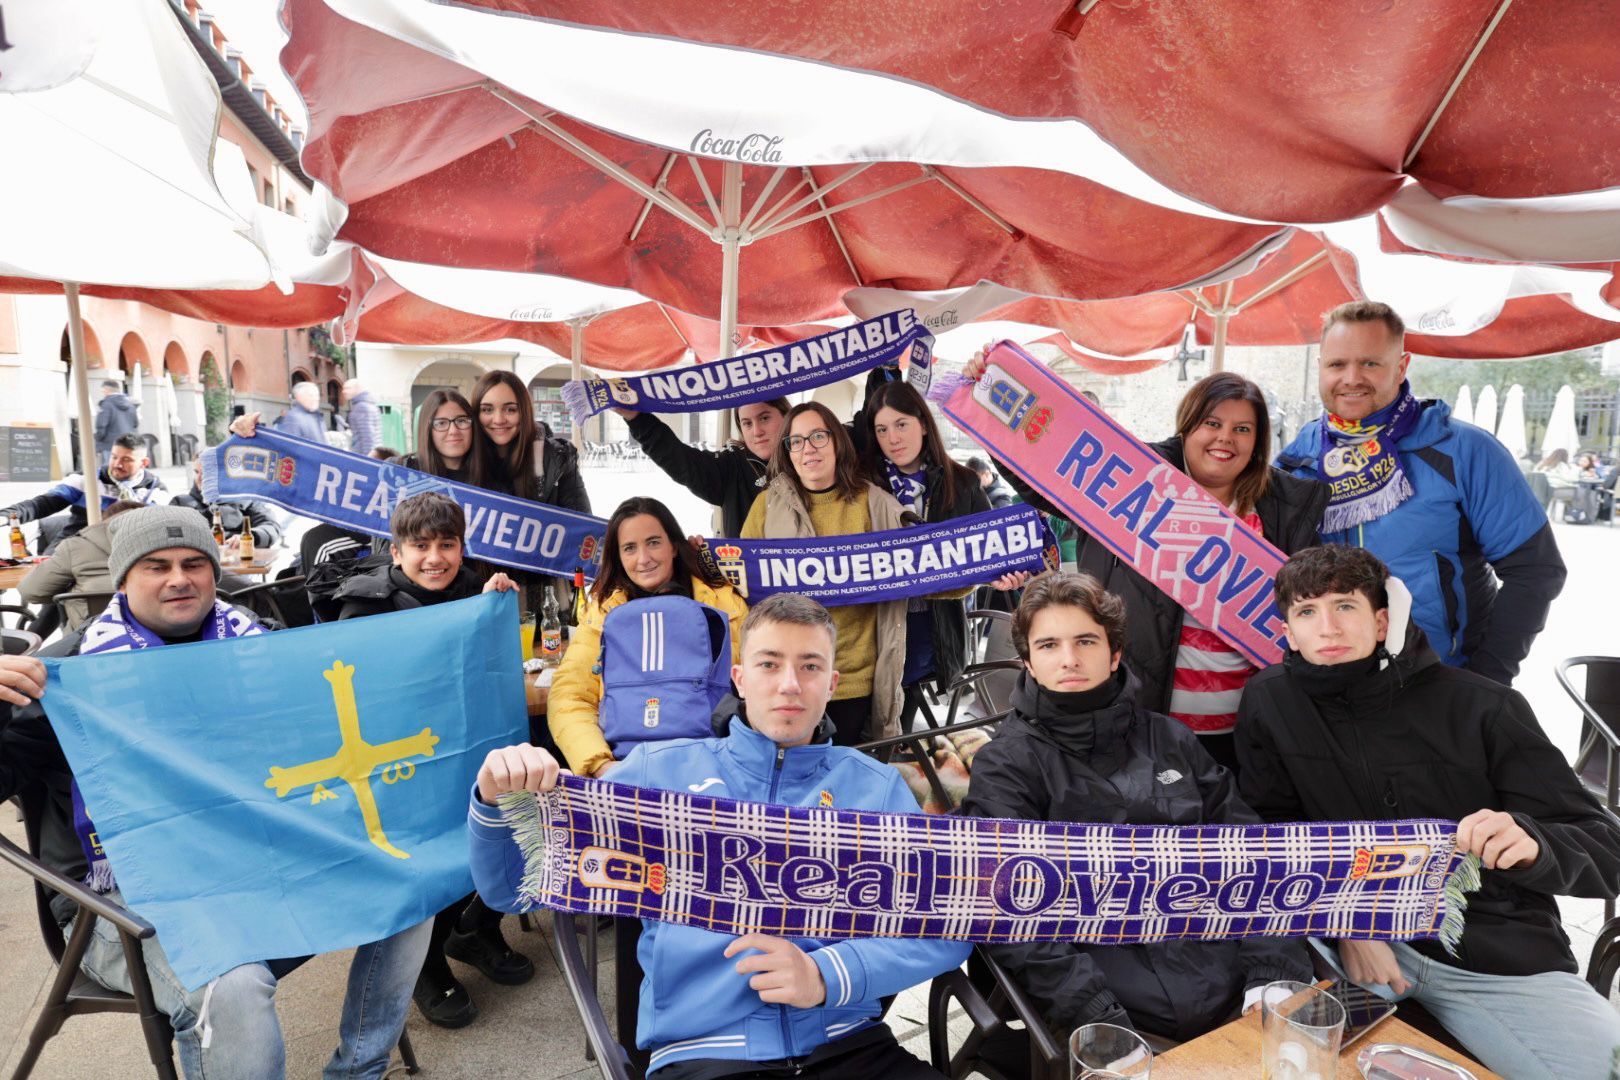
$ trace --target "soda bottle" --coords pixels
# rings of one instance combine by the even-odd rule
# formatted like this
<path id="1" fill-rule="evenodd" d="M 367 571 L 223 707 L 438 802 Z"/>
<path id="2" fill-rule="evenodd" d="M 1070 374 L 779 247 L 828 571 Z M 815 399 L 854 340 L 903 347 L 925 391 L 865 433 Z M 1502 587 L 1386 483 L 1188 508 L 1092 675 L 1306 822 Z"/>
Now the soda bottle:
<path id="1" fill-rule="evenodd" d="M 217 508 L 212 511 L 212 531 L 216 544 L 223 548 L 226 540 L 226 537 L 219 512 Z"/>
<path id="2" fill-rule="evenodd" d="M 562 629 L 558 606 L 554 592 L 548 584 L 545 589 L 540 626 L 540 659 L 543 667 L 553 668 L 559 665 L 562 657 Z"/>
<path id="3" fill-rule="evenodd" d="M 242 562 L 247 563 L 254 561 L 255 550 L 251 519 L 244 515 L 244 522 L 239 545 L 239 556 Z"/>

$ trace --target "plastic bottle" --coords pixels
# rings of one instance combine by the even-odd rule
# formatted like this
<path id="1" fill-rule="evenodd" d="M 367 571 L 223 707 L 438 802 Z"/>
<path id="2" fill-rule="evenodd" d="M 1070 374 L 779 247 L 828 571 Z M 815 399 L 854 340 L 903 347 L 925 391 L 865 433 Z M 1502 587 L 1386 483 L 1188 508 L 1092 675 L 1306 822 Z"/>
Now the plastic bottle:
<path id="1" fill-rule="evenodd" d="M 540 646 L 539 655 L 543 667 L 554 668 L 560 664 L 562 656 L 562 629 L 558 605 L 552 588 L 548 585 L 545 590 L 540 627 Z"/>

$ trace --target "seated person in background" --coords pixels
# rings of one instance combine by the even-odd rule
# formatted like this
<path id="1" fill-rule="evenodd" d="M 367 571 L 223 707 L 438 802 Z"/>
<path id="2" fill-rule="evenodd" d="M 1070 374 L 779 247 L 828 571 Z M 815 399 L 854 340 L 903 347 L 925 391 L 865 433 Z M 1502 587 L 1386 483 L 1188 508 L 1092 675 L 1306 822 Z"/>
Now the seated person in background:
<path id="1" fill-rule="evenodd" d="M 262 632 L 249 613 L 216 600 L 219 553 L 207 524 L 192 510 L 175 507 L 144 507 L 117 516 L 111 526 L 110 574 L 119 591 L 110 607 L 85 628 L 47 647 L 43 655 L 68 656 L 245 636 Z M 192 1080 L 208 1077 L 275 1078 L 285 1076 L 285 1049 L 275 1006 L 277 980 L 266 963 L 249 963 L 230 970 L 191 993 L 184 990 L 168 964 L 161 939 L 150 939 L 142 947 L 156 1006 L 172 1023 L 184 1075 Z M 8 798 L 33 783 L 43 785 L 47 805 L 42 823 L 41 855 L 56 871 L 105 893 L 116 904 L 124 901 L 94 838 L 92 821 L 76 826 L 69 767 L 38 700 L 45 694 L 46 670 L 38 658 L 5 656 L 0 661 L 0 799 Z M 430 923 L 425 921 L 385 939 L 361 946 L 353 957 L 340 1023 L 340 1045 L 327 1066 L 326 1077 L 381 1077 L 403 1029 L 409 997 L 428 940 Z M 100 985 L 129 994 L 132 986 L 119 934 L 109 922 L 97 920 L 81 968 Z M 59 921 L 68 924 L 77 909 L 60 895 L 52 904 Z"/>
<path id="2" fill-rule="evenodd" d="M 44 639 L 58 626 L 58 614 L 53 604 L 54 596 L 73 592 L 97 592 L 110 594 L 115 591 L 109 568 L 111 541 L 108 523 L 120 513 L 141 508 L 144 504 L 133 501 L 119 501 L 104 509 L 101 524 L 89 526 L 58 544 L 51 558 L 34 566 L 17 586 L 20 595 L 26 603 L 46 605 L 32 629 Z M 92 614 L 86 601 L 75 600 L 67 602 L 66 613 L 69 630 L 80 627 Z"/>
<path id="3" fill-rule="evenodd" d="M 735 938 L 696 928 L 646 920 L 637 950 L 644 973 L 636 1045 L 652 1050 L 650 1080 L 706 1080 L 721 1077 L 893 1078 L 897 1080 L 939 1080 L 939 1074 L 902 1049 L 880 1017 L 880 999 L 962 964 L 970 946 L 950 941 L 874 938 L 830 943 L 750 934 Z M 839 679 L 834 660 L 837 630 L 822 606 L 800 595 L 777 594 L 755 605 L 742 625 L 740 661 L 732 670 L 743 704 L 724 736 L 638 745 L 612 775 L 613 782 L 677 791 L 718 778 L 709 794 L 795 806 L 822 806 L 827 792 L 835 792 L 839 808 L 914 813 L 915 802 L 896 771 L 852 749 L 833 746 L 825 708 Z M 558 764 L 542 750 L 526 745 L 491 751 L 479 772 L 469 817 L 472 868 L 478 892 L 494 907 L 516 911 L 524 861 L 493 801 L 509 791 L 549 791 L 556 783 Z"/>
<path id="4" fill-rule="evenodd" d="M 785 417 L 791 406 L 786 398 L 742 405 L 732 411 L 742 440 L 715 452 L 692 447 L 657 415 L 615 408 L 616 413 L 627 421 L 630 434 L 660 469 L 699 498 L 721 509 L 720 536 L 738 537 L 753 502 L 768 482 L 767 467 L 783 430 Z"/>
<path id="5" fill-rule="evenodd" d="M 197 510 L 211 523 L 217 511 L 228 548 L 238 543 L 244 527 L 250 525 L 256 551 L 265 551 L 280 544 L 283 534 L 281 524 L 265 504 L 255 501 L 240 502 L 222 501 L 210 504 L 205 499 L 202 492 L 202 478 L 203 460 L 199 457 L 193 461 L 194 482 L 189 492 L 175 497 L 173 503 Z"/>
<path id="6" fill-rule="evenodd" d="M 547 709 L 550 734 L 572 770 L 580 775 L 598 777 L 614 764 L 614 754 L 605 735 L 601 713 L 604 700 L 603 627 L 612 610 L 628 602 L 658 595 L 681 596 L 717 610 L 729 620 L 733 664 L 739 656 L 741 625 L 749 607 L 725 578 L 708 571 L 691 542 L 681 534 L 672 513 L 657 499 L 637 497 L 625 501 L 614 512 L 605 530 L 602 565 L 590 589 L 586 611 L 553 678 Z M 661 655 L 666 658 L 682 657 L 681 642 L 665 642 Z M 646 678 L 670 679 L 685 676 L 662 668 Z M 712 664 L 705 662 L 702 671 L 692 670 L 691 677 L 700 679 Z"/>
<path id="7" fill-rule="evenodd" d="M 1339 940 L 1335 959 L 1351 979 L 1391 999 L 1415 998 L 1486 1067 L 1514 1079 L 1608 1077 L 1620 1039 L 1620 1015 L 1581 978 L 1562 927 L 1556 896 L 1614 897 L 1620 888 L 1620 823 L 1583 788 L 1520 694 L 1481 675 L 1443 665 L 1410 615 L 1410 593 L 1369 550 L 1326 545 L 1295 554 L 1279 573 L 1274 587 L 1292 652 L 1249 682 L 1240 707 L 1237 738 L 1242 794 L 1266 821 L 1458 819 L 1457 847 L 1482 858 L 1482 888 L 1468 895 L 1463 937 L 1454 957 L 1436 941 L 1397 943 Z"/>
<path id="8" fill-rule="evenodd" d="M 1155 825 L 1251 824 L 1260 820 L 1238 796 L 1234 776 L 1210 756 L 1188 727 L 1136 704 L 1137 679 L 1121 661 L 1126 632 L 1125 604 L 1088 575 L 1052 572 L 1032 579 L 1013 618 L 1014 642 L 1025 667 L 1011 698 L 1012 714 L 977 756 L 963 813 L 989 818 Z M 1276 980 L 1310 981 L 1311 965 L 1303 942 L 1277 938 L 1244 938 L 1227 941 L 1182 941 L 1114 946 L 1045 942 L 990 945 L 986 949 L 1037 1004 L 1051 1029 L 1063 1038 L 1077 1026 L 1101 1021 L 1180 1041 L 1198 1037 L 1256 1003 L 1262 986 Z"/>
<path id="9" fill-rule="evenodd" d="M 991 509 L 1000 509 L 1010 506 L 1019 501 L 1017 495 L 998 474 L 986 457 L 976 455 L 968 459 L 965 466 L 978 477 L 981 487 L 985 490 Z"/>
<path id="10" fill-rule="evenodd" d="M 392 565 L 353 575 L 339 586 L 333 598 L 343 603 L 339 620 L 450 602 L 491 591 L 510 591 L 517 587 L 505 573 L 496 573 L 484 584 L 463 563 L 461 550 L 466 521 L 461 506 L 446 495 L 428 492 L 399 501 L 390 519 Z M 456 1029 L 472 1022 L 479 1013 L 466 987 L 454 975 L 445 957 L 471 964 L 499 985 L 521 985 L 534 977 L 533 962 L 510 948 L 500 930 L 501 913 L 489 911 L 473 894 L 458 901 L 436 915 L 426 958 L 413 995 L 424 1017 L 438 1026 Z"/>
<path id="11" fill-rule="evenodd" d="M 147 471 L 146 446 L 134 433 L 117 436 L 110 450 L 108 464 L 96 474 L 95 485 L 102 510 L 117 501 L 132 501 L 144 504 L 164 505 L 171 501 L 170 494 L 156 473 Z M 49 555 L 61 541 L 83 530 L 88 524 L 86 505 L 86 481 L 82 473 L 73 473 L 40 495 L 0 509 L 0 514 L 17 523 L 43 520 L 64 510 L 69 511 L 66 523 L 50 543 L 41 542 L 42 552 Z"/>

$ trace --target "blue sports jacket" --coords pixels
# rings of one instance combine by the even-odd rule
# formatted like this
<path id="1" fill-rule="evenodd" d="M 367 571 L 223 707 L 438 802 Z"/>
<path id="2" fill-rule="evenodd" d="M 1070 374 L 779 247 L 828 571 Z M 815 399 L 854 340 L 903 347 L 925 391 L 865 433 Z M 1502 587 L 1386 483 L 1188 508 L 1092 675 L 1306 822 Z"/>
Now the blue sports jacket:
<path id="1" fill-rule="evenodd" d="M 880 999 L 963 964 L 972 946 L 955 941 L 878 938 L 831 942 L 804 938 L 794 939 L 819 967 L 828 994 L 824 1004 L 810 1009 L 764 1003 L 734 966 L 742 958 L 722 956 L 733 935 L 645 920 L 637 954 L 644 972 L 636 1044 L 651 1051 L 651 1070 L 688 1058 L 762 1060 L 805 1057 L 822 1045 L 880 1021 Z M 613 782 L 794 806 L 822 806 L 915 813 L 918 806 L 897 771 L 859 752 L 825 742 L 784 750 L 735 717 L 726 737 L 641 744 L 607 776 Z M 472 874 L 479 895 L 494 909 L 511 912 L 526 910 L 515 897 L 523 875 L 523 858 L 497 810 L 479 801 L 475 787 L 469 817 Z"/>
<path id="2" fill-rule="evenodd" d="M 1510 684 L 1564 583 L 1566 571 L 1543 507 L 1536 501 L 1516 462 L 1493 434 L 1452 418 L 1446 403 L 1426 399 L 1417 426 L 1396 445 L 1415 493 L 1392 512 L 1353 529 L 1324 535 L 1325 542 L 1361 546 L 1373 552 L 1408 586 L 1414 597 L 1413 616 L 1445 663 L 1467 668 L 1503 684 Z M 1316 478 L 1323 419 L 1306 424 L 1277 460 L 1277 466 L 1297 476 Z"/>

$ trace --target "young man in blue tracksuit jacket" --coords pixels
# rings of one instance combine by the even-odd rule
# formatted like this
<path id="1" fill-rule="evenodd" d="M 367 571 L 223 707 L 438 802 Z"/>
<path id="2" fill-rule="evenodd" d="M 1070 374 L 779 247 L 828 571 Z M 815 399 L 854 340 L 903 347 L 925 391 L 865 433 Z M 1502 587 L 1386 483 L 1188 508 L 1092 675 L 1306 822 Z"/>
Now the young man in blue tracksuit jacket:
<path id="1" fill-rule="evenodd" d="M 1412 401 L 1406 423 L 1384 421 L 1411 392 L 1404 380 L 1411 354 L 1404 352 L 1404 326 L 1395 311 L 1381 303 L 1355 300 L 1326 314 L 1319 362 L 1319 390 L 1328 414 L 1307 424 L 1277 458 L 1277 466 L 1298 476 L 1328 480 L 1335 487 L 1321 533 L 1325 542 L 1366 548 L 1409 587 L 1414 599 L 1413 616 L 1442 660 L 1509 686 L 1545 622 L 1552 601 L 1562 589 L 1566 573 L 1551 526 L 1508 450 L 1490 433 L 1452 418 L 1445 403 L 1435 400 Z M 1411 487 L 1411 494 L 1374 518 L 1336 531 L 1331 525 L 1341 485 L 1354 502 L 1355 468 L 1322 470 L 1321 462 L 1362 446 L 1376 463 L 1378 442 L 1396 427 L 1404 428 L 1393 440 L 1396 457 Z"/>
<path id="2" fill-rule="evenodd" d="M 739 937 L 646 920 L 637 950 L 644 972 L 636 1044 L 652 1051 L 649 1078 L 667 1080 L 787 1076 L 833 1078 L 879 1075 L 904 1080 L 939 1080 L 939 1074 L 900 1047 L 880 1017 L 880 999 L 963 964 L 971 948 L 967 943 L 879 938 L 832 942 L 749 934 Z M 839 680 L 832 663 L 836 633 L 826 609 L 804 597 L 782 593 L 753 607 L 743 625 L 740 663 L 732 671 L 745 707 L 723 737 L 642 744 L 608 776 L 614 782 L 788 805 L 916 813 L 916 803 L 896 771 L 854 750 L 833 746 L 824 710 Z M 558 764 L 544 751 L 526 744 L 490 752 L 479 773 L 469 816 L 472 870 L 477 891 L 492 908 L 516 912 L 525 860 L 492 802 L 507 791 L 549 791 L 556 783 Z"/>

